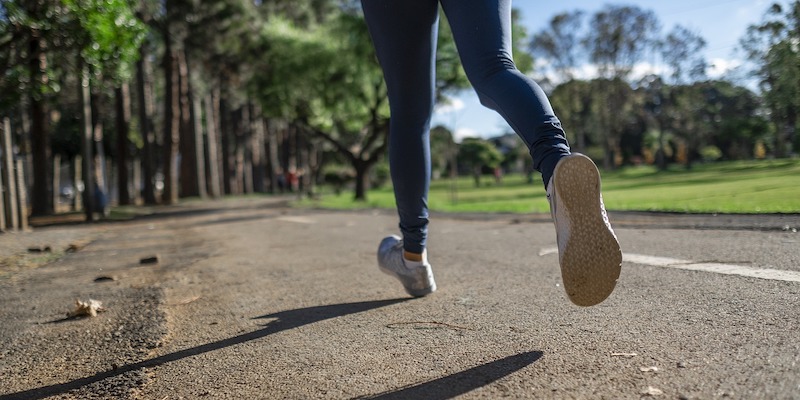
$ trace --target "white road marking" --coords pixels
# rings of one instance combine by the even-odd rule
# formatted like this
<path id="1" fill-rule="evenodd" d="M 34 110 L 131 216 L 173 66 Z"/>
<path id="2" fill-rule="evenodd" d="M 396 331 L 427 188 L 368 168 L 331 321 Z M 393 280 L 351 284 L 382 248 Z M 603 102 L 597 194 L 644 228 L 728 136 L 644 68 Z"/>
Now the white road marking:
<path id="1" fill-rule="evenodd" d="M 623 253 L 623 261 L 630 263 L 669 268 L 687 270 L 698 271 L 763 279 L 793 282 L 800 282 L 800 272 L 757 267 L 753 266 L 708 262 L 697 262 L 689 260 L 625 253 Z M 539 253 L 540 256 L 559 253 L 556 247 L 549 248 L 542 248 Z"/>
<path id="2" fill-rule="evenodd" d="M 313 224 L 317 222 L 312 219 L 308 218 L 299 216 L 280 216 L 282 217 L 277 217 L 276 219 L 281 221 L 297 223 L 304 224 Z"/>

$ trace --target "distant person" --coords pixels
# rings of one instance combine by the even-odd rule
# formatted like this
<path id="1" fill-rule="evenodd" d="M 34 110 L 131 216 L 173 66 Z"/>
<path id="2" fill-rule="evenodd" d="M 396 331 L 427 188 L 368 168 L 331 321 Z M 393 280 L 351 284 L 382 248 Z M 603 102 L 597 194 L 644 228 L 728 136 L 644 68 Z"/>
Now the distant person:
<path id="1" fill-rule="evenodd" d="M 390 236 L 382 240 L 377 251 L 380 270 L 399 279 L 411 296 L 426 296 L 437 289 L 427 256 L 426 243 L 429 220 L 427 201 L 430 178 L 429 128 L 435 99 L 435 60 L 440 2 L 449 21 L 464 69 L 482 104 L 499 112 L 529 148 L 534 168 L 542 174 L 556 229 L 560 264 L 565 290 L 573 303 L 584 306 L 600 303 L 613 291 L 620 272 L 621 253 L 618 241 L 608 221 L 601 196 L 599 172 L 592 160 L 582 154 L 572 154 L 564 132 L 544 92 L 535 82 L 516 69 L 511 52 L 511 0 L 361 0 L 363 11 L 387 85 L 391 116 L 389 139 L 389 160 L 402 237 Z"/>

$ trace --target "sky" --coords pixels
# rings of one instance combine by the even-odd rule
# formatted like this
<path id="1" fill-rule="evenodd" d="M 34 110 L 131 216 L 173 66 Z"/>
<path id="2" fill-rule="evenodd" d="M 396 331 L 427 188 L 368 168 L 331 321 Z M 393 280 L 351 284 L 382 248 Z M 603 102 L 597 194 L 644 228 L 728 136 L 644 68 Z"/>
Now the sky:
<path id="1" fill-rule="evenodd" d="M 583 0 L 559 1 L 529 0 L 515 0 L 513 6 L 521 11 L 522 24 L 526 27 L 529 37 L 545 28 L 552 17 L 559 13 L 581 10 L 590 16 L 607 4 L 636 6 L 642 9 L 654 11 L 662 26 L 661 33 L 669 32 L 675 25 L 682 25 L 705 39 L 707 43 L 704 52 L 707 61 L 714 66 L 709 72 L 710 77 L 719 77 L 733 68 L 743 63 L 741 52 L 736 51 L 740 40 L 745 34 L 748 26 L 762 21 L 765 11 L 775 1 L 759 0 L 632 0 L 611 1 Z M 457 140 L 470 136 L 491 137 L 513 131 L 497 113 L 482 106 L 472 91 L 468 90 L 454 97 L 449 105 L 438 107 L 433 120 L 434 125 L 445 125 L 453 131 Z M 779 1 L 785 5 L 787 1 Z M 658 63 L 657 59 L 651 62 Z"/>

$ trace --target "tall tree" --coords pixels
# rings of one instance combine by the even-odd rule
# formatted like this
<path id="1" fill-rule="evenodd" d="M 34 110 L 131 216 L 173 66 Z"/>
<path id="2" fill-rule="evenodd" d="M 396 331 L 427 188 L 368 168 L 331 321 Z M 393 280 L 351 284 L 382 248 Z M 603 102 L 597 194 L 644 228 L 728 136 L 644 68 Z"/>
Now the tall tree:
<path id="1" fill-rule="evenodd" d="M 458 148 L 453 138 L 452 132 L 445 127 L 440 125 L 432 128 L 430 133 L 431 163 L 431 168 L 434 180 L 440 176 L 446 176 L 448 166 L 451 166 Z"/>
<path id="2" fill-rule="evenodd" d="M 780 3 L 775 3 L 768 9 L 762 23 L 748 27 L 747 34 L 740 42 L 748 57 L 756 66 L 753 73 L 759 80 L 765 102 L 775 128 L 772 150 L 776 156 L 786 156 L 791 155 L 796 141 L 800 142 L 797 134 L 800 109 L 800 38 L 800 1 L 793 1 L 785 6 Z"/>
<path id="3" fill-rule="evenodd" d="M 668 33 L 664 39 L 659 42 L 660 53 L 666 64 L 671 69 L 671 80 L 673 84 L 681 84 L 706 78 L 707 62 L 702 54 L 702 50 L 706 47 L 706 42 L 701 36 L 682 26 L 677 25 Z"/>
<path id="4" fill-rule="evenodd" d="M 34 173 L 33 194 L 33 213 L 38 214 L 50 212 L 53 208 L 49 200 L 50 148 L 47 127 L 49 119 L 46 107 L 49 96 L 59 91 L 60 82 L 53 79 L 57 70 L 63 71 L 71 68 L 73 75 L 82 76 L 83 65 L 88 67 L 95 77 L 113 80 L 125 77 L 126 68 L 135 58 L 135 52 L 130 49 L 137 46 L 142 32 L 141 26 L 134 17 L 126 0 L 64 0 L 2 1 L 2 11 L 5 18 L 0 19 L 4 29 L 0 43 L 0 62 L 9 70 L 10 74 L 4 74 L 3 88 L 10 88 L 4 78 L 25 78 L 17 81 L 17 87 L 7 93 L 12 99 L 26 92 L 28 99 Z M 72 82 L 82 81 L 73 78 Z"/>
<path id="5" fill-rule="evenodd" d="M 332 145 L 354 168 L 356 175 L 356 199 L 365 199 L 368 183 L 368 171 L 383 155 L 387 146 L 388 122 L 388 108 L 386 91 L 363 20 L 355 16 L 342 14 L 331 23 L 314 31 L 296 29 L 291 22 L 274 20 L 265 31 L 265 39 L 269 45 L 268 58 L 271 62 L 266 72 L 256 79 L 262 89 L 259 93 L 264 112 L 276 117 L 287 118 L 304 132 L 316 136 Z"/>
<path id="6" fill-rule="evenodd" d="M 50 152 L 47 111 L 48 98 L 54 91 L 53 83 L 49 76 L 53 68 L 48 64 L 48 55 L 64 38 L 60 22 L 68 17 L 68 13 L 58 6 L 58 2 L 51 0 L 19 0 L 0 2 L 0 43 L 0 65 L 3 69 L 0 85 L 5 101 L 0 101 L 7 110 L 24 97 L 27 101 L 27 116 L 30 121 L 30 136 L 33 164 L 32 214 L 37 215 L 50 213 L 53 209 L 50 193 Z"/>
<path id="7" fill-rule="evenodd" d="M 589 97 L 584 97 L 577 91 L 581 86 L 572 82 L 576 77 L 576 71 L 583 59 L 580 47 L 580 36 L 584 18 L 584 13 L 580 11 L 558 14 L 551 19 L 547 27 L 535 34 L 531 41 L 530 47 L 533 53 L 540 56 L 553 67 L 546 69 L 555 73 L 557 82 L 565 96 L 565 104 L 561 106 L 569 106 L 567 110 L 562 111 L 563 107 L 558 107 L 559 117 L 564 119 L 564 124 L 568 133 L 574 134 L 577 151 L 585 152 L 586 144 L 585 123 L 590 104 L 588 102 Z"/>
<path id="8" fill-rule="evenodd" d="M 533 36 L 530 43 L 530 48 L 533 53 L 542 57 L 549 65 L 548 71 L 552 70 L 557 75 L 558 83 L 567 82 L 575 78 L 576 70 L 583 59 L 580 46 L 580 36 L 583 25 L 584 15 L 583 11 L 575 11 L 558 14 L 551 18 L 548 25 Z"/>
<path id="9" fill-rule="evenodd" d="M 493 169 L 499 166 L 503 159 L 502 153 L 491 143 L 483 139 L 475 138 L 466 138 L 460 144 L 457 157 L 460 164 L 469 167 L 472 172 L 474 183 L 476 187 L 480 186 L 480 181 L 481 173 L 483 168 L 489 168 Z"/>
<path id="10" fill-rule="evenodd" d="M 607 5 L 592 16 L 587 35 L 582 41 L 588 51 L 590 59 L 597 67 L 601 85 L 601 92 L 605 97 L 599 112 L 601 128 L 606 137 L 604 144 L 605 151 L 604 164 L 606 168 L 614 167 L 619 156 L 618 152 L 621 135 L 627 116 L 623 111 L 630 106 L 629 102 L 632 92 L 627 82 L 636 64 L 642 60 L 647 50 L 652 48 L 661 25 L 654 13 L 634 6 L 623 6 Z"/>
<path id="11" fill-rule="evenodd" d="M 142 196 L 145 204 L 151 205 L 156 204 L 155 187 L 155 175 L 156 171 L 155 158 L 155 135 L 152 116 L 154 112 L 154 98 L 151 78 L 152 74 L 149 60 L 147 56 L 148 52 L 145 45 L 140 46 L 140 56 L 136 63 L 137 104 L 138 104 L 139 126 L 142 143 L 142 149 L 141 160 L 143 175 Z"/>

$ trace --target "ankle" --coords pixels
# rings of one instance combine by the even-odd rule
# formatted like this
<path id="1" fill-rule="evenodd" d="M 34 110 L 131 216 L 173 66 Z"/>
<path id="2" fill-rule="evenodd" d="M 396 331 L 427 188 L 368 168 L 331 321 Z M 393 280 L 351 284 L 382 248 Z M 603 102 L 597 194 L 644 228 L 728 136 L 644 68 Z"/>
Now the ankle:
<path id="1" fill-rule="evenodd" d="M 405 250 L 404 249 L 403 254 L 404 259 L 409 260 L 407 261 L 422 262 L 423 260 L 423 255 L 419 253 L 413 253 Z"/>

